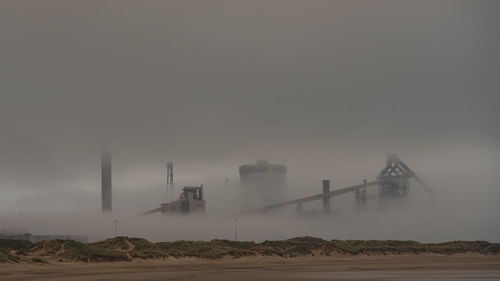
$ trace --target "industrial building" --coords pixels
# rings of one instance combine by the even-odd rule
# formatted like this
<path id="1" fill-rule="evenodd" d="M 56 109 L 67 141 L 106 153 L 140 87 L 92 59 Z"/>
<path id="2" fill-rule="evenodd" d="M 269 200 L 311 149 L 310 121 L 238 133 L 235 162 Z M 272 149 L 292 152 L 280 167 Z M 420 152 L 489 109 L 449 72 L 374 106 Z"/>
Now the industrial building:
<path id="1" fill-rule="evenodd" d="M 160 212 L 163 214 L 205 214 L 206 204 L 204 197 L 203 185 L 198 186 L 188 186 L 184 187 L 180 196 L 177 200 L 161 204 L 160 208 L 158 208 L 142 213 L 142 215 L 147 215 Z"/>
<path id="2" fill-rule="evenodd" d="M 427 185 L 395 154 L 388 154 L 387 157 L 386 165 L 377 178 L 379 182 L 379 199 L 384 200 L 402 197 L 406 197 L 408 193 L 410 184 L 410 179 L 412 178 L 419 183 L 422 188 L 428 193 L 432 194 L 432 190 Z"/>
<path id="3" fill-rule="evenodd" d="M 355 201 L 357 208 L 364 209 L 367 205 L 368 199 L 378 198 L 380 203 L 389 199 L 406 197 L 410 187 L 410 179 L 414 180 L 427 192 L 432 195 L 432 190 L 395 154 L 388 154 L 386 164 L 374 181 L 364 180 L 358 184 L 334 190 L 330 190 L 330 181 L 326 179 L 322 181 L 321 193 L 288 201 L 284 201 L 286 190 L 286 182 L 287 166 L 280 164 L 274 164 L 264 160 L 260 160 L 253 164 L 239 166 L 240 183 L 242 199 L 242 214 L 263 213 L 288 206 L 296 205 L 296 211 L 304 213 L 303 204 L 310 202 L 322 200 L 322 213 L 327 214 L 331 212 L 332 198 L 349 193 L 354 194 Z M 160 213 L 165 214 L 178 214 L 205 213 L 206 203 L 204 199 L 203 185 L 198 186 L 187 186 L 183 188 L 182 193 L 177 200 L 161 204 L 159 208 L 148 211 L 142 214 Z M 170 161 L 167 165 L 167 191 L 173 189 L 173 165 Z M 367 190 L 372 187 L 378 187 L 378 194 L 368 194 Z"/>
<path id="4" fill-rule="evenodd" d="M 161 214 L 174 213 L 182 214 L 195 213 L 200 213 L 204 214 L 206 205 L 203 196 L 203 185 L 199 186 L 187 186 L 183 188 L 183 193 L 180 195 L 179 199 L 171 202 L 161 204 Z"/>
<path id="5" fill-rule="evenodd" d="M 379 191 L 377 198 L 382 202 L 392 199 L 403 198 L 407 196 L 410 185 L 410 178 L 418 183 L 420 187 L 430 195 L 434 195 L 432 189 L 412 170 L 395 154 L 388 154 L 386 164 L 375 181 L 370 181 L 365 180 L 360 184 L 334 190 L 330 190 L 330 180 L 323 180 L 322 185 L 322 193 L 292 200 L 275 203 L 263 207 L 259 207 L 252 209 L 248 209 L 240 214 L 247 214 L 264 213 L 273 210 L 295 205 L 297 210 L 301 212 L 303 204 L 310 202 L 321 200 L 323 204 L 323 213 L 329 213 L 331 204 L 330 199 L 341 195 L 354 192 L 356 203 L 358 207 L 365 207 L 367 203 L 367 188 L 372 187 L 378 187 Z"/>
<path id="6" fill-rule="evenodd" d="M 171 202 L 161 204 L 161 214 L 172 213 L 184 214 L 195 213 L 205 213 L 205 201 L 203 198 L 203 185 L 199 186 L 186 186 L 182 189 L 182 193 L 180 197 L 176 200 Z"/>
<path id="7" fill-rule="evenodd" d="M 159 213 L 166 214 L 205 214 L 206 204 L 204 198 L 204 194 L 203 185 L 197 186 L 185 186 L 182 190 L 182 192 L 178 199 L 170 201 L 173 196 L 174 190 L 173 162 L 167 162 L 166 179 L 166 188 L 167 194 L 166 203 L 161 203 L 160 207 L 146 212 L 142 213 L 142 215 L 146 215 L 161 212 Z"/>
<path id="8" fill-rule="evenodd" d="M 253 164 L 241 165 L 239 168 L 240 181 L 242 190 L 242 205 L 244 209 L 253 208 L 282 201 L 285 196 L 286 190 L 286 178 L 287 168 L 285 165 L 277 164 L 273 164 L 265 160 L 260 160 Z"/>

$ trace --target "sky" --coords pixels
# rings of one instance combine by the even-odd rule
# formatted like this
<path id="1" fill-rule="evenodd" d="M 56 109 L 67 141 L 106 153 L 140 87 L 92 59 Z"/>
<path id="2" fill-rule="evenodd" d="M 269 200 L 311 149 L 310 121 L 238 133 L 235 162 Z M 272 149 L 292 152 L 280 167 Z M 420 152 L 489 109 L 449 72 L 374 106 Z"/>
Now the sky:
<path id="1" fill-rule="evenodd" d="M 464 238 L 493 240 L 500 235 L 500 227 L 490 228 L 499 212 L 500 186 L 500 8 L 499 1 L 318 1 L 277 0 L 273 1 L 118 1 L 6 0 L 0 2 L 0 211 L 5 217 L 0 219 L 4 229 L 19 228 L 14 217 L 21 214 L 28 220 L 34 220 L 30 215 L 90 213 L 100 209 L 100 150 L 107 146 L 113 153 L 113 201 L 116 212 L 137 213 L 157 207 L 164 195 L 165 162 L 174 161 L 177 186 L 206 184 L 207 212 L 223 216 L 239 208 L 236 199 L 222 205 L 225 193 L 237 198 L 238 166 L 264 159 L 288 165 L 289 199 L 320 192 L 322 178 L 332 179 L 333 188 L 360 183 L 364 179 L 374 179 L 384 165 L 386 152 L 395 152 L 436 190 L 439 218 L 450 219 L 460 213 L 463 220 L 454 221 L 455 231 L 477 229 Z M 440 223 L 423 223 L 435 215 L 408 213 L 421 220 L 424 228 Z M 424 210 L 428 200 L 417 192 L 412 201 Z M 461 238 L 444 229 L 437 239 Z M 51 231 L 46 228 L 25 227 L 29 231 Z M 430 232 L 413 238 L 432 239 Z M 353 235 L 361 234 L 359 228 L 353 228 Z M 262 234 L 247 238 L 266 239 Z M 277 230 L 273 238 L 285 236 Z M 391 236 L 381 231 L 379 237 Z"/>

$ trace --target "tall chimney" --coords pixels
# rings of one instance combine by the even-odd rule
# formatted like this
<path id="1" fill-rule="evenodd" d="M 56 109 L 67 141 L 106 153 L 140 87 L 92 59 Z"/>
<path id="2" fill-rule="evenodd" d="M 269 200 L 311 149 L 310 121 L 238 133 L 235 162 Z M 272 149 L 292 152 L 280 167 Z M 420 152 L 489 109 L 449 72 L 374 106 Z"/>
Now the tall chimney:
<path id="1" fill-rule="evenodd" d="M 101 168 L 102 190 L 102 212 L 112 212 L 112 189 L 111 191 L 112 186 L 111 165 L 111 154 L 108 150 L 103 150 L 101 154 Z"/>
<path id="2" fill-rule="evenodd" d="M 327 213 L 330 211 L 330 197 L 323 197 L 323 210 L 326 214 Z M 323 194 L 326 194 L 330 192 L 330 180 L 323 180 Z"/>

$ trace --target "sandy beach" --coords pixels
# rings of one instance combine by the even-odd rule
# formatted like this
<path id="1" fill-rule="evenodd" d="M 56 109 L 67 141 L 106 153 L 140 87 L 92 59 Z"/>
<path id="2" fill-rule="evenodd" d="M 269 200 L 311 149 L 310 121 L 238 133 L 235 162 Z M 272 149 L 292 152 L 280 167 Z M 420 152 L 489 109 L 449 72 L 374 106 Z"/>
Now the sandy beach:
<path id="1" fill-rule="evenodd" d="M 0 264 L 0 280 L 48 280 L 94 281 L 135 280 L 284 280 L 456 280 L 460 278 L 464 280 L 500 280 L 500 255 L 465 255 L 392 255 L 370 256 L 302 257 L 294 258 L 261 257 L 227 258 L 213 261 L 190 258 L 144 261 L 105 263 L 65 263 L 53 262 L 44 265 L 32 264 Z"/>

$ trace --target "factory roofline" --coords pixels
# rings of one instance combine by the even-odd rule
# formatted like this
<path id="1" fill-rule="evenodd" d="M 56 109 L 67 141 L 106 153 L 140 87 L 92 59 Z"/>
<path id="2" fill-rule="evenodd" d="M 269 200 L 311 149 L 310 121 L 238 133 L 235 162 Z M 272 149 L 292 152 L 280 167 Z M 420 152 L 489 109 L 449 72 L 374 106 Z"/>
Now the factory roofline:
<path id="1" fill-rule="evenodd" d="M 288 168 L 284 165 L 278 164 L 272 164 L 265 160 L 259 160 L 255 164 L 251 164 L 243 165 L 239 167 L 239 173 L 241 174 L 256 173 L 265 173 L 269 172 L 280 173 L 286 173 L 287 169 Z"/>

